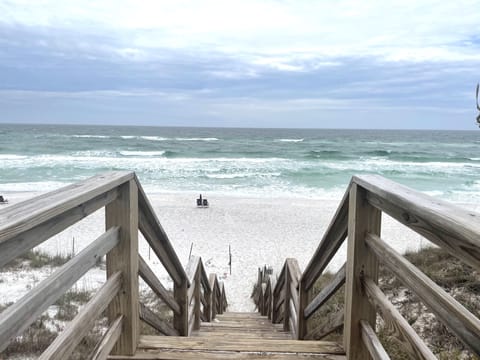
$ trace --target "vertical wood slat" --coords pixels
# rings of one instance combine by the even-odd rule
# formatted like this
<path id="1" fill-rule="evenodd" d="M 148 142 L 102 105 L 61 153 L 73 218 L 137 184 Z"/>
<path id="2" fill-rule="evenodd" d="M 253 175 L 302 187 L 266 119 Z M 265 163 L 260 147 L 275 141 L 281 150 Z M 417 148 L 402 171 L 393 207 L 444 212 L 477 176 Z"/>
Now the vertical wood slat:
<path id="1" fill-rule="evenodd" d="M 185 277 L 180 285 L 174 284 L 174 297 L 177 303 L 180 307 L 180 314 L 174 314 L 173 324 L 175 329 L 179 332 L 180 336 L 188 336 L 188 279 Z"/>
<path id="2" fill-rule="evenodd" d="M 360 320 L 366 320 L 374 330 L 376 321 L 376 309 L 362 292 L 362 277 L 367 276 L 376 283 L 378 279 L 378 261 L 375 255 L 366 246 L 365 239 L 366 233 L 380 234 L 381 218 L 381 212 L 366 201 L 366 190 L 352 182 L 349 197 L 348 240 L 347 256 L 345 312 L 344 343 L 347 358 L 351 360 L 370 359 L 370 354 L 362 339 Z"/>
<path id="3" fill-rule="evenodd" d="M 195 297 L 194 319 L 194 324 L 193 329 L 196 330 L 200 329 L 200 324 L 201 318 L 200 320 L 201 304 L 201 273 L 200 269 L 201 263 L 201 259 L 198 264 L 198 268 L 197 268 L 194 280 L 195 282 L 194 299 Z"/>
<path id="4" fill-rule="evenodd" d="M 284 331 L 289 331 L 290 329 L 290 318 L 289 314 L 290 310 L 289 304 L 291 295 L 290 284 L 290 279 L 291 275 L 289 272 L 289 268 L 286 264 L 285 266 L 284 287 L 285 296 L 284 305 Z"/>
<path id="5" fill-rule="evenodd" d="M 217 305 L 218 301 L 217 298 L 218 286 L 218 282 L 215 274 L 211 273 L 210 275 L 209 273 L 209 279 L 211 290 L 211 301 L 210 305 L 211 309 L 211 316 L 210 321 L 214 320 L 216 316 L 217 312 Z"/>
<path id="6" fill-rule="evenodd" d="M 107 229 L 114 226 L 120 226 L 120 240 L 118 245 L 107 254 L 107 277 L 110 277 L 118 271 L 122 273 L 123 280 L 123 285 L 119 295 L 115 297 L 108 307 L 108 317 L 110 322 L 114 322 L 120 314 L 124 316 L 124 324 L 122 334 L 115 345 L 112 354 L 130 355 L 134 354 L 138 343 L 139 335 L 138 267 L 138 189 L 135 180 L 132 180 L 119 187 L 119 196 L 112 202 L 106 206 L 106 211 L 105 220 Z"/>

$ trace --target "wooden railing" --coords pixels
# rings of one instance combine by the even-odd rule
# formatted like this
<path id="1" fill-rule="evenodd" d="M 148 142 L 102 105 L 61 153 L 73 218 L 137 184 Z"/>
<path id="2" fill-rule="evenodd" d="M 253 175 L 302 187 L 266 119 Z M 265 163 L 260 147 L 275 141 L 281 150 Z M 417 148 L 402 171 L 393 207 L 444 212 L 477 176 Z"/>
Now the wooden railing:
<path id="1" fill-rule="evenodd" d="M 109 327 L 90 358 L 95 359 L 105 359 L 109 353 L 133 356 L 138 342 L 140 329 L 139 320 L 144 321 L 164 335 L 176 335 L 187 336 L 204 321 L 210 321 L 227 306 L 224 290 L 213 273 L 208 280 L 201 259 L 195 258 L 195 265 L 189 264 L 187 273 L 183 268 L 165 232 L 161 226 L 135 174 L 131 172 L 113 172 L 90 179 L 6 208 L 0 211 L 0 267 L 101 208 L 105 207 L 106 232 L 20 299 L 0 314 L 0 351 L 4 350 L 12 339 L 20 334 L 39 316 L 106 254 L 107 281 L 43 353 L 39 359 L 63 359 L 69 356 L 105 310 L 108 315 Z M 167 290 L 138 252 L 138 233 L 139 229 L 172 279 L 174 285 L 173 294 Z M 159 316 L 139 301 L 138 275 L 144 280 L 154 292 L 173 312 L 173 326 Z"/>
<path id="2" fill-rule="evenodd" d="M 294 259 L 287 259 L 273 288 L 271 277 L 265 277 L 261 270 L 254 298 L 257 308 L 278 323 L 283 322 L 285 329 L 291 330 L 293 338 L 305 340 L 317 340 L 343 327 L 344 345 L 348 359 L 389 359 L 375 332 L 377 313 L 393 329 L 404 350 L 414 358 L 423 359 L 435 359 L 434 355 L 408 323 L 391 303 L 377 285 L 379 262 L 383 263 L 403 284 L 413 291 L 434 314 L 445 325 L 475 354 L 480 355 L 480 320 L 407 260 L 388 245 L 388 239 L 382 239 L 380 232 L 382 211 L 476 269 L 480 269 L 480 215 L 430 197 L 378 176 L 354 176 L 318 247 L 303 273 L 299 270 Z M 309 319 L 345 284 L 345 310 L 329 316 L 328 321 L 313 328 L 308 326 Z M 327 284 L 314 297 L 312 291 L 314 286 L 341 245 L 348 238 L 346 262 Z"/>

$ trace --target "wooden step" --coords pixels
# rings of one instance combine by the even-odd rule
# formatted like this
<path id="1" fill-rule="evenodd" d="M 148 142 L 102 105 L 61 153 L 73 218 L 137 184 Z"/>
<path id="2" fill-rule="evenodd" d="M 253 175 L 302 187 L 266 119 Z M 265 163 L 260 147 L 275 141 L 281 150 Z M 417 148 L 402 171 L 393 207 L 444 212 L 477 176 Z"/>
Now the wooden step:
<path id="1" fill-rule="evenodd" d="M 122 360 L 130 359 L 147 360 L 155 359 L 159 360 L 190 359 L 234 359 L 238 360 L 249 359 L 274 359 L 279 360 L 302 359 L 318 359 L 345 360 L 344 350 L 337 343 L 322 341 L 306 341 L 266 339 L 238 339 L 218 338 L 147 336 L 141 336 L 137 353 L 133 356 L 110 356 L 109 359 Z"/>
<path id="2" fill-rule="evenodd" d="M 137 351 L 134 356 L 110 356 L 109 359 L 122 360 L 130 359 L 143 360 L 175 360 L 180 359 L 191 360 L 195 359 L 202 360 L 208 359 L 215 360 L 244 360 L 257 359 L 282 360 L 305 359 L 320 359 L 345 360 L 345 352 L 339 344 L 333 342 L 317 341 L 299 341 L 291 339 L 291 333 L 284 331 L 282 324 L 273 324 L 267 318 L 256 313 L 226 313 L 218 316 L 213 322 L 207 323 L 202 322 L 199 330 L 193 332 L 190 337 L 141 336 Z"/>

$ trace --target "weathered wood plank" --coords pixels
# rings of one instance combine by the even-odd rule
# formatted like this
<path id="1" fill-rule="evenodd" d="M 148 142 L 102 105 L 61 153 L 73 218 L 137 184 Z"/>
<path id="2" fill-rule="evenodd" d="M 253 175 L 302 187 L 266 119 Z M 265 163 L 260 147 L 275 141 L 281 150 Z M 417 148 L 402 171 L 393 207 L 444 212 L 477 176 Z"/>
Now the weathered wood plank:
<path id="1" fill-rule="evenodd" d="M 347 236 L 348 220 L 349 194 L 348 188 L 339 206 L 321 241 L 312 258 L 303 273 L 301 279 L 304 283 L 305 290 L 307 291 L 311 288 L 345 240 Z"/>
<path id="2" fill-rule="evenodd" d="M 386 352 L 374 331 L 368 322 L 362 319 L 360 322 L 361 327 L 362 339 L 369 352 L 369 353 L 373 360 L 390 360 L 389 356 Z"/>
<path id="3" fill-rule="evenodd" d="M 291 282 L 296 289 L 298 287 L 298 283 L 302 274 L 297 259 L 293 258 L 288 258 L 286 261 L 286 265 L 288 268 L 289 273 L 291 277 Z"/>
<path id="4" fill-rule="evenodd" d="M 185 271 L 187 277 L 191 284 L 192 283 L 193 283 L 198 270 L 199 270 L 199 265 L 201 260 L 200 257 L 196 256 L 191 256 L 187 264 Z"/>
<path id="5" fill-rule="evenodd" d="M 353 181 L 369 191 L 367 198 L 370 203 L 425 237 L 437 245 L 443 248 L 456 257 L 461 259 L 475 268 L 480 269 L 480 220 L 480 214 L 466 210 L 451 204 L 421 193 L 379 176 L 371 175 L 354 176 Z"/>
<path id="6" fill-rule="evenodd" d="M 286 265 L 286 261 L 282 267 L 282 268 L 278 277 L 276 285 L 274 289 L 274 296 L 279 296 L 279 295 L 282 291 L 284 287 L 285 283 Z"/>
<path id="7" fill-rule="evenodd" d="M 306 334 L 305 339 L 308 340 L 320 340 L 326 336 L 340 329 L 344 326 L 344 311 L 340 310 L 330 318 L 330 317 L 324 322 L 318 326 L 310 332 Z"/>
<path id="8" fill-rule="evenodd" d="M 210 311 L 211 317 L 209 321 L 210 321 L 216 318 L 217 314 L 217 293 L 218 281 L 216 276 L 214 273 L 210 273 L 212 274 L 209 274 L 209 280 L 212 292 L 211 297 L 211 301 L 210 305 L 211 309 Z"/>
<path id="9" fill-rule="evenodd" d="M 38 245 L 89 215 L 95 211 L 111 202 L 117 197 L 118 193 L 116 188 L 97 196 L 60 214 L 54 216 L 31 228 L 12 237 L 4 239 L 0 244 L 0 268 L 13 259 Z"/>
<path id="10" fill-rule="evenodd" d="M 388 328 L 394 330 L 396 336 L 403 345 L 403 349 L 409 353 L 411 357 L 416 359 L 435 360 L 435 356 L 399 312 L 387 298 L 377 285 L 370 279 L 367 276 L 363 281 L 365 291 L 370 300 L 380 312 Z"/>
<path id="11" fill-rule="evenodd" d="M 65 329 L 48 347 L 41 355 L 38 360 L 62 360 L 67 358 L 73 351 L 83 338 L 93 326 L 95 321 L 106 308 L 111 301 L 118 293 L 122 285 L 122 273 L 118 272 L 112 275 L 87 304 L 82 309 L 76 317 L 69 323 Z"/>
<path id="12" fill-rule="evenodd" d="M 441 321 L 471 349 L 480 356 L 480 320 L 472 314 L 440 287 L 376 235 L 368 234 L 366 238 L 367 244 L 372 250 L 393 273 L 422 300 Z"/>
<path id="13" fill-rule="evenodd" d="M 295 312 L 298 313 L 299 305 L 298 291 L 293 282 L 291 282 L 290 285 L 291 302 L 292 301 L 293 301 Z"/>
<path id="14" fill-rule="evenodd" d="M 285 303 L 284 310 L 284 330 L 287 331 L 291 330 L 290 325 L 290 307 L 291 289 L 289 284 L 291 280 L 291 275 L 289 271 L 288 262 L 289 258 L 285 262 L 285 274 L 284 278 L 285 284 L 284 283 L 285 300 L 284 305 Z"/>
<path id="15" fill-rule="evenodd" d="M 176 349 L 183 350 L 208 350 L 213 348 L 219 351 L 241 351 L 268 352 L 301 353 L 307 353 L 344 354 L 344 350 L 337 343 L 321 341 L 308 341 L 301 342 L 294 340 L 272 340 L 266 341 L 262 339 L 250 339 L 233 342 L 227 339 L 209 339 L 194 337 L 162 337 L 145 335 L 140 337 L 139 348 L 146 350 Z"/>
<path id="16" fill-rule="evenodd" d="M 134 172 L 112 172 L 92 177 L 88 179 L 36 197 L 32 199 L 16 204 L 0 210 L 0 244 L 10 238 L 14 237 L 74 208 L 86 203 L 95 198 L 112 190 L 133 178 Z"/>
<path id="17" fill-rule="evenodd" d="M 368 276 L 376 282 L 378 281 L 378 261 L 374 254 L 368 249 L 365 243 L 365 236 L 367 232 L 376 234 L 380 234 L 381 216 L 381 212 L 366 201 L 366 191 L 353 182 L 350 187 L 349 201 L 348 240 L 346 274 L 345 301 L 345 313 L 344 342 L 347 358 L 351 360 L 369 359 L 369 355 L 368 350 L 363 343 L 361 339 L 361 335 L 360 320 L 365 320 L 373 327 L 375 327 L 376 321 L 376 314 L 375 307 L 371 305 L 366 296 L 364 296 L 361 280 L 362 276 Z"/>
<path id="18" fill-rule="evenodd" d="M 160 281 L 142 257 L 139 254 L 139 274 L 142 278 L 159 297 L 177 314 L 180 314 L 180 307 L 168 290 L 164 287 Z"/>
<path id="19" fill-rule="evenodd" d="M 123 317 L 121 314 L 110 326 L 106 333 L 104 335 L 101 340 L 97 345 L 95 350 L 89 360 L 106 360 L 108 356 L 121 334 L 123 321 Z"/>
<path id="20" fill-rule="evenodd" d="M 107 312 L 109 320 L 112 323 L 120 314 L 124 316 L 124 325 L 122 333 L 113 350 L 113 353 L 133 355 L 137 345 L 139 333 L 138 280 L 138 189 L 135 181 L 132 180 L 127 183 L 119 187 L 119 195 L 116 200 L 109 204 L 105 209 L 105 220 L 107 229 L 116 226 L 120 226 L 120 240 L 117 246 L 112 249 L 107 255 L 106 259 L 107 271 L 107 278 L 111 276 L 118 271 L 122 272 L 123 279 L 122 294 L 118 296 L 109 304 Z"/>
<path id="21" fill-rule="evenodd" d="M 291 299 L 289 303 L 289 313 L 290 319 L 294 325 L 293 327 L 290 327 L 290 329 L 296 336 L 297 323 L 298 323 L 296 310 L 293 302 L 292 299 Z"/>
<path id="22" fill-rule="evenodd" d="M 177 286 L 181 287 L 186 276 L 184 269 L 180 261 L 156 215 L 150 202 L 137 178 L 135 177 L 138 189 L 139 223 L 139 228 L 141 232 Z"/>
<path id="23" fill-rule="evenodd" d="M 316 311 L 336 293 L 341 287 L 345 283 L 346 275 L 346 262 L 336 274 L 332 280 L 317 294 L 310 304 L 306 307 L 304 311 L 304 315 L 307 319 Z"/>
<path id="24" fill-rule="evenodd" d="M 44 311 L 67 290 L 97 262 L 97 259 L 103 256 L 115 246 L 119 241 L 119 228 L 115 227 L 110 229 L 77 255 L 61 267 L 45 280 L 15 303 L 3 311 L 0 315 L 0 350 L 3 351 L 11 339 L 19 334 L 24 330 Z"/>
<path id="25" fill-rule="evenodd" d="M 197 360 L 201 359 L 216 360 L 256 360 L 260 359 L 271 360 L 300 360 L 304 359 L 315 360 L 345 360 L 345 355 L 325 354 L 311 354 L 307 353 L 289 354 L 276 353 L 272 352 L 267 353 L 249 352 L 240 352 L 232 351 L 228 352 L 224 351 L 204 350 L 192 350 L 188 351 L 176 350 L 170 350 L 159 353 L 155 352 L 149 352 L 147 350 L 138 352 L 135 356 L 130 357 L 126 356 L 110 356 L 109 359 L 114 360 Z"/>
<path id="26" fill-rule="evenodd" d="M 174 314 L 174 328 L 178 331 L 181 336 L 188 336 L 188 306 L 189 308 L 188 290 L 189 282 L 185 274 L 185 278 L 182 284 L 178 285 L 174 283 L 174 297 L 176 301 L 180 307 L 180 314 Z"/>
<path id="27" fill-rule="evenodd" d="M 176 330 L 164 321 L 144 304 L 140 301 L 139 308 L 139 313 L 140 319 L 164 335 L 169 336 L 178 336 L 179 334 L 177 330 Z"/>

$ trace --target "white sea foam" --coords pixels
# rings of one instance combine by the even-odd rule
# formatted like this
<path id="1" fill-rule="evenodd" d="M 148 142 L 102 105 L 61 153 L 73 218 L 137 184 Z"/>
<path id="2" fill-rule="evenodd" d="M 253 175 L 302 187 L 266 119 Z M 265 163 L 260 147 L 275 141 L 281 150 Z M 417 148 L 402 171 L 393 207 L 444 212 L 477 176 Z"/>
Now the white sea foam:
<path id="1" fill-rule="evenodd" d="M 163 156 L 165 153 L 165 151 L 121 151 L 119 152 L 122 156 L 139 157 L 156 157 Z"/>
<path id="2" fill-rule="evenodd" d="M 168 138 L 157 136 L 141 136 L 138 138 L 151 141 L 166 141 L 171 140 Z"/>
<path id="3" fill-rule="evenodd" d="M 200 137 L 196 137 L 188 138 L 178 137 L 174 139 L 177 141 L 217 141 L 220 139 L 213 137 L 202 138 Z"/>
<path id="4" fill-rule="evenodd" d="M 26 159 L 27 157 L 27 156 L 11 154 L 0 154 L 0 160 L 19 160 Z"/>
<path id="5" fill-rule="evenodd" d="M 281 142 L 294 142 L 292 143 L 303 142 L 304 140 L 304 138 L 298 139 L 292 139 L 284 138 L 282 139 L 277 139 L 274 141 Z"/>
<path id="6" fill-rule="evenodd" d="M 102 135 L 92 135 L 87 134 L 83 135 L 72 135 L 72 137 L 77 138 L 96 138 L 103 139 L 110 138 L 110 136 Z"/>

